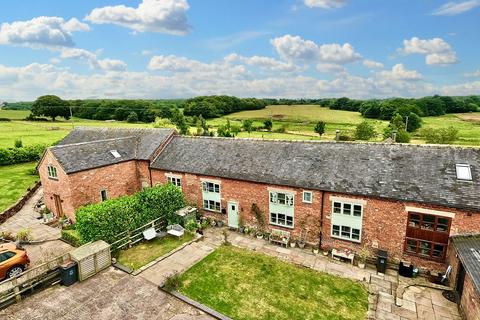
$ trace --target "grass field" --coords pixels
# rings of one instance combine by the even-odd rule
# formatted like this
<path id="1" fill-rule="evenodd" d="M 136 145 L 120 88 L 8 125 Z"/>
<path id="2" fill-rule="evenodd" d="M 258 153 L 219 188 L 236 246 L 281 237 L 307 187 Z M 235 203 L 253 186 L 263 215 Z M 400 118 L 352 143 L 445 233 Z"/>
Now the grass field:
<path id="1" fill-rule="evenodd" d="M 31 174 L 36 165 L 35 163 L 25 163 L 16 165 L 2 166 L 0 168 L 0 212 L 6 209 L 13 204 L 26 192 L 28 188 L 34 185 L 35 181 L 40 180 L 37 174 Z"/>
<path id="2" fill-rule="evenodd" d="M 118 258 L 118 262 L 125 266 L 126 266 L 133 270 L 136 270 L 173 250 L 181 245 L 190 241 L 194 238 L 193 234 L 186 232 L 182 238 L 170 236 L 161 239 L 159 238 L 138 244 L 126 250 L 120 250 Z"/>
<path id="3" fill-rule="evenodd" d="M 110 122 L 91 120 L 79 119 L 75 118 L 70 121 L 61 120 L 53 122 L 36 122 L 15 120 L 7 122 L 0 122 L 0 147 L 13 147 L 15 139 L 21 139 L 24 146 L 34 144 L 45 144 L 50 145 L 60 140 L 70 132 L 74 126 L 87 126 L 110 127 L 129 127 L 133 128 L 152 127 L 152 124 L 138 123 L 140 124 L 132 124 L 124 122 Z M 22 120 L 30 111 L 0 110 L 0 118 L 5 118 L 18 116 Z M 24 114 L 21 118 L 18 113 Z"/>
<path id="4" fill-rule="evenodd" d="M 367 299 L 368 293 L 364 286 L 354 281 L 300 267 L 294 265 L 263 254 L 231 246 L 222 246 L 184 273 L 181 277 L 179 291 L 191 298 L 237 320 L 274 319 L 278 320 L 297 319 L 364 319 L 366 315 L 368 303 Z"/>
<path id="5" fill-rule="evenodd" d="M 22 120 L 30 114 L 30 111 L 20 110 L 0 110 L 0 118 L 5 118 L 13 120 Z"/>

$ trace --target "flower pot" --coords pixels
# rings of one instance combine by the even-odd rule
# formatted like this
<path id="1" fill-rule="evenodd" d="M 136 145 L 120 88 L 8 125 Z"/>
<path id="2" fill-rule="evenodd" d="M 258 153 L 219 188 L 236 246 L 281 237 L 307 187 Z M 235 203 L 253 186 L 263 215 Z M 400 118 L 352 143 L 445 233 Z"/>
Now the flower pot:
<path id="1" fill-rule="evenodd" d="M 239 230 L 240 233 L 244 233 L 245 229 L 244 227 L 240 227 Z"/>
<path id="2" fill-rule="evenodd" d="M 312 250 L 314 251 L 313 252 L 314 254 L 318 254 L 319 253 L 319 249 L 317 248 Z"/>
<path id="3" fill-rule="evenodd" d="M 290 242 L 290 246 L 291 248 L 295 248 L 296 244 L 295 242 Z"/>
<path id="4" fill-rule="evenodd" d="M 358 267 L 362 269 L 365 269 L 366 266 L 364 262 L 358 262 Z"/>
<path id="5" fill-rule="evenodd" d="M 258 240 L 259 238 L 259 240 L 263 238 L 263 234 L 257 234 L 256 236 Z"/>
<path id="6" fill-rule="evenodd" d="M 223 221 L 217 221 L 216 223 L 218 227 L 223 227 Z"/>
<path id="7" fill-rule="evenodd" d="M 326 256 L 330 255 L 329 254 L 329 252 L 330 251 L 327 250 L 323 251 L 323 255 Z"/>

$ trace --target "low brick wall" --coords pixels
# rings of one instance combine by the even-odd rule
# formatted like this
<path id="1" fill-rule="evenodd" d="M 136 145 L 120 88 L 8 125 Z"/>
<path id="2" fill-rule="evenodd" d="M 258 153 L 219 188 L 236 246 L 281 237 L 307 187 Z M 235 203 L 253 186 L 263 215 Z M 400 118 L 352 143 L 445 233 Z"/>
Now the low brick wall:
<path id="1" fill-rule="evenodd" d="M 20 211 L 25 204 L 33 195 L 38 189 L 41 185 L 41 183 L 37 182 L 34 186 L 27 191 L 17 202 L 0 214 L 0 224 L 5 222 L 6 220 L 14 215 L 19 211 Z"/>

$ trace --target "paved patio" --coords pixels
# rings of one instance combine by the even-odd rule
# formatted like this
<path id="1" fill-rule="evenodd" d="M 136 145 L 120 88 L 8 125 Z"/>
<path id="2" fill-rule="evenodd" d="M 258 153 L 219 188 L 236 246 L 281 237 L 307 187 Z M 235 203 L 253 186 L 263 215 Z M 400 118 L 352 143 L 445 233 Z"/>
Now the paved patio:
<path id="1" fill-rule="evenodd" d="M 83 282 L 75 284 L 69 287 L 57 286 L 47 289 L 25 299 L 20 302 L 0 311 L 0 319 L 11 320 L 35 320 L 39 319 L 52 320 L 73 320 L 148 319 L 171 320 L 209 320 L 213 318 L 195 308 L 161 291 L 154 285 L 140 277 L 135 277 L 114 269 L 110 268 Z"/>
<path id="2" fill-rule="evenodd" d="M 286 248 L 269 244 L 266 240 L 261 240 L 235 232 L 229 231 L 228 241 L 233 245 L 259 252 L 299 265 L 319 271 L 360 281 L 366 285 L 369 291 L 369 310 L 368 319 L 417 320 L 444 320 L 461 319 L 459 315 L 457 305 L 449 301 L 442 296 L 442 290 L 424 287 L 429 284 L 421 278 L 413 279 L 401 277 L 393 270 L 387 270 L 386 274 L 377 273 L 374 268 L 361 269 L 348 263 L 333 260 L 320 254 L 315 255 L 310 251 L 297 248 Z M 166 259 L 160 262 L 143 272 L 139 276 L 157 285 L 162 284 L 167 277 L 174 272 L 183 272 L 202 259 L 224 242 L 223 229 L 211 228 L 206 231 L 202 241 L 190 245 Z"/>
<path id="3" fill-rule="evenodd" d="M 36 192 L 25 204 L 21 210 L 2 224 L 0 226 L 0 232 L 4 231 L 8 231 L 15 234 L 20 230 L 28 228 L 31 230 L 33 239 L 35 241 L 42 241 L 55 239 L 59 239 L 61 235 L 61 232 L 59 228 L 53 228 L 42 223 L 42 220 L 37 219 L 40 214 L 33 209 L 38 200 L 43 197 L 43 189 L 41 186 Z M 60 255 L 72 249 L 71 246 L 60 240 L 54 240 L 30 245 L 24 245 L 31 260 L 31 265 L 36 265 Z"/>

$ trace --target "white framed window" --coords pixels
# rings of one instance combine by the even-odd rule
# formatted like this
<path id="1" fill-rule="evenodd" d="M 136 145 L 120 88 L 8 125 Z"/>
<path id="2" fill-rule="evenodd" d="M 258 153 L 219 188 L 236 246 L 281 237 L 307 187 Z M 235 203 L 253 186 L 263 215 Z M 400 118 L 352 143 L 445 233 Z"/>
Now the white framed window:
<path id="1" fill-rule="evenodd" d="M 294 204 L 294 196 L 293 194 L 277 192 L 270 191 L 270 203 L 274 204 L 278 204 L 288 206 L 293 206 Z"/>
<path id="2" fill-rule="evenodd" d="M 217 183 L 204 181 L 203 183 L 202 181 L 202 188 L 204 192 L 213 193 L 220 193 L 220 184 Z"/>
<path id="3" fill-rule="evenodd" d="M 107 194 L 107 190 L 103 189 L 100 193 L 101 193 L 101 201 L 106 201 L 108 198 Z"/>
<path id="4" fill-rule="evenodd" d="M 460 180 L 471 181 L 472 179 L 471 169 L 470 165 L 466 164 L 456 164 L 456 175 L 458 180 Z"/>
<path id="5" fill-rule="evenodd" d="M 55 166 L 49 165 L 47 167 L 48 177 L 54 179 L 58 179 L 57 170 Z"/>
<path id="6" fill-rule="evenodd" d="M 334 203 L 333 201 L 333 213 L 336 214 L 351 215 L 355 217 L 361 217 L 362 215 L 363 210 L 363 206 L 359 204 L 348 203 L 344 202 L 339 202 L 335 201 Z"/>
<path id="7" fill-rule="evenodd" d="M 294 216 L 287 213 L 280 213 L 270 212 L 270 224 L 280 226 L 292 228 L 294 227 Z"/>
<path id="8" fill-rule="evenodd" d="M 177 177 L 169 176 L 167 176 L 167 180 L 169 184 L 170 183 L 180 188 L 181 188 L 181 178 Z"/>
<path id="9" fill-rule="evenodd" d="M 220 202 L 219 202 L 212 200 L 203 200 L 203 208 L 210 211 L 221 212 L 221 206 Z"/>
<path id="10" fill-rule="evenodd" d="M 313 193 L 310 191 L 303 191 L 302 198 L 304 203 L 312 203 L 313 201 Z"/>
<path id="11" fill-rule="evenodd" d="M 333 238 L 337 238 L 354 242 L 361 242 L 363 210 L 363 204 L 352 202 L 334 200 L 332 203 L 331 235 Z"/>

